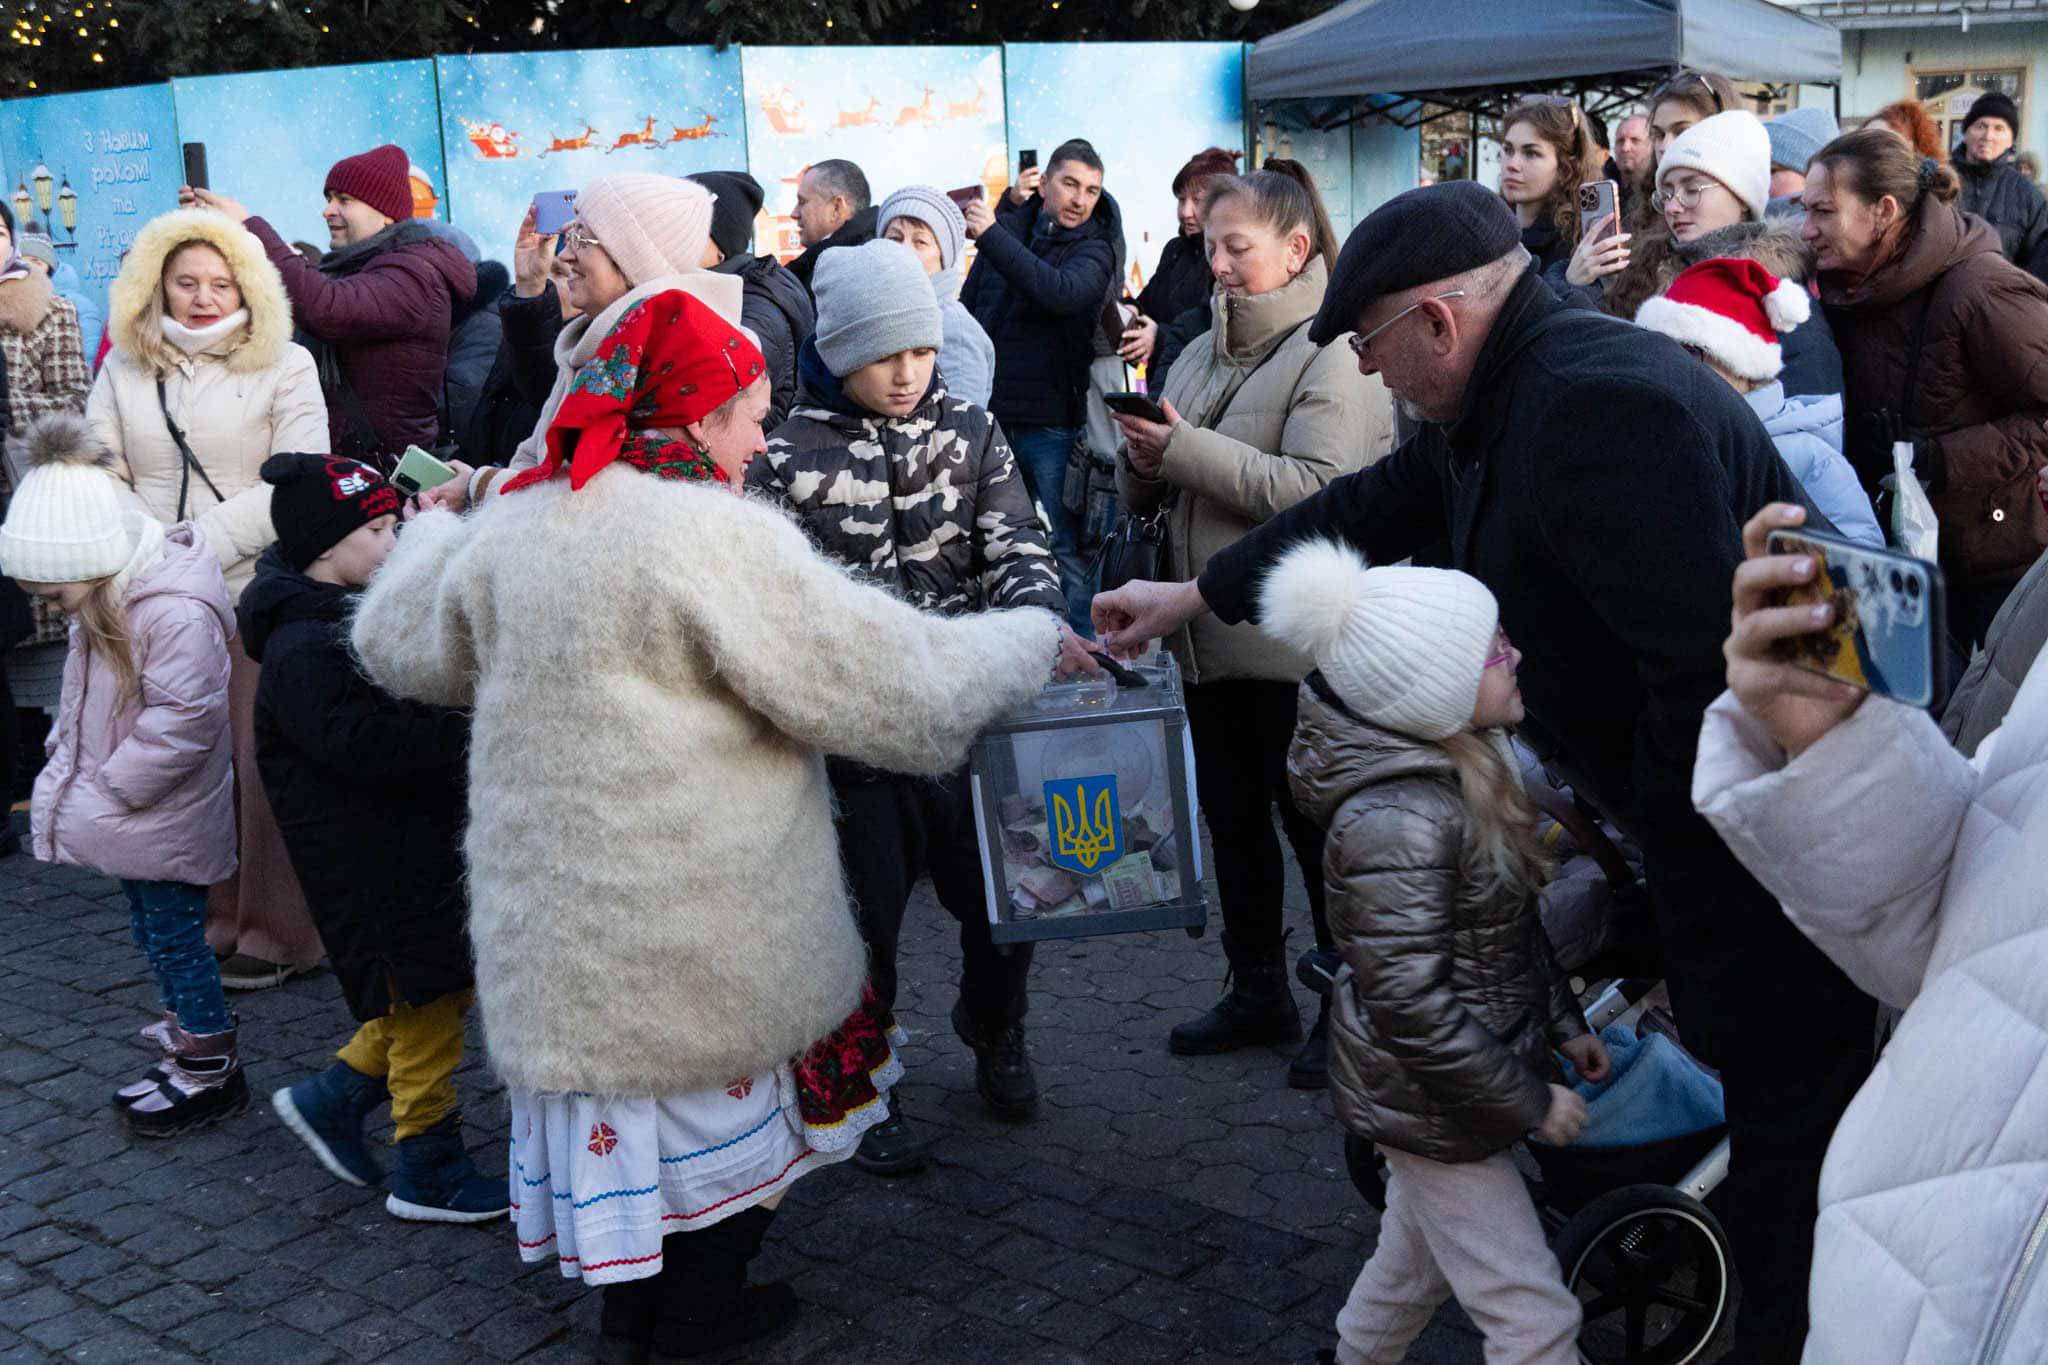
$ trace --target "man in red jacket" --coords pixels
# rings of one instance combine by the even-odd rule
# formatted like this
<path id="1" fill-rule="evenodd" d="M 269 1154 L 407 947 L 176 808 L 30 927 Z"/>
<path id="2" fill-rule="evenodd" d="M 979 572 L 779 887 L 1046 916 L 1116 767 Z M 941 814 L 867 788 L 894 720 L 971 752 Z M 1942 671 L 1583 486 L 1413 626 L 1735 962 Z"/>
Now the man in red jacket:
<path id="1" fill-rule="evenodd" d="M 334 163 L 324 187 L 331 251 L 317 267 L 302 258 L 274 228 L 231 198 L 193 187 L 181 189 L 181 203 L 212 208 L 241 221 L 257 237 L 284 280 L 301 338 L 317 356 L 328 407 L 332 449 L 386 470 L 409 443 L 431 448 L 440 441 L 443 387 L 453 306 L 476 294 L 476 271 L 457 248 L 414 219 L 409 157 L 400 147 L 388 144 Z"/>

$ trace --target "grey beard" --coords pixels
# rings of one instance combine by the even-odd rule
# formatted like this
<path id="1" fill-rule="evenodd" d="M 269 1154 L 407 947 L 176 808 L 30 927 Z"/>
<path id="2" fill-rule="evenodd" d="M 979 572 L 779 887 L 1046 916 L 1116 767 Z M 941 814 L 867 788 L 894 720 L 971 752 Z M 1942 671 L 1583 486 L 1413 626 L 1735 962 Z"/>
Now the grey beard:
<path id="1" fill-rule="evenodd" d="M 1429 420 L 1413 402 L 1405 399 L 1395 399 L 1396 406 L 1402 417 L 1408 421 L 1417 424 L 1425 423 Z"/>

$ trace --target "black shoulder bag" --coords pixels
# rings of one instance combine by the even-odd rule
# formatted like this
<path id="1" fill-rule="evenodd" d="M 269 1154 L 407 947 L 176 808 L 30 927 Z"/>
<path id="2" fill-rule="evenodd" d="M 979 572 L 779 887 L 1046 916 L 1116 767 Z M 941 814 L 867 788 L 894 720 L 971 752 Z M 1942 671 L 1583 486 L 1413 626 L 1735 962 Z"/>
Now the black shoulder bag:
<path id="1" fill-rule="evenodd" d="M 158 378 L 156 388 L 160 405 L 167 428 L 181 457 L 181 478 L 175 522 L 183 522 L 186 518 L 190 477 L 195 471 L 219 504 L 226 501 L 191 448 L 184 433 L 172 417 L 168 404 L 165 380 Z"/>

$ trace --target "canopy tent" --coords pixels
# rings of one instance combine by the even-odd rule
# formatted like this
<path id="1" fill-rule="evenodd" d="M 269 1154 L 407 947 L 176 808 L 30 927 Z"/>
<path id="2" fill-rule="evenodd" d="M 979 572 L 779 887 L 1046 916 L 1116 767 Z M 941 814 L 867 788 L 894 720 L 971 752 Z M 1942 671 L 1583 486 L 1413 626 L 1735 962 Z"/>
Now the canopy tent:
<path id="1" fill-rule="evenodd" d="M 1763 0 L 1462 0 L 1348 0 L 1325 13 L 1256 43 L 1247 60 L 1248 90 L 1253 101 L 1350 99 L 1371 94 L 1397 94 L 1415 122 L 1424 103 L 1470 112 L 1497 112 L 1519 93 L 1541 90 L 1609 93 L 1619 99 L 1632 98 L 1679 66 L 1773 84 L 1835 84 L 1841 76 L 1841 44 L 1836 28 Z M 1377 112 L 1406 123 L 1402 110 L 1381 107 Z"/>

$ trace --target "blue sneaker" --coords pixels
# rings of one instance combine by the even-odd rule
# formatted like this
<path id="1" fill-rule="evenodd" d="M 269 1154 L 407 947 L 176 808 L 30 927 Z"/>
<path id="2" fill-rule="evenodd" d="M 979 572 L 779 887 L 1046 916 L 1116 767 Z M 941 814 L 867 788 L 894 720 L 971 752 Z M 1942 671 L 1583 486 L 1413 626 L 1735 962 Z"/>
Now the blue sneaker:
<path id="1" fill-rule="evenodd" d="M 385 1176 L 362 1135 L 365 1116 L 389 1098 L 384 1081 L 358 1072 L 338 1060 L 323 1073 L 273 1093 L 270 1101 L 279 1119 L 304 1142 L 327 1169 L 340 1180 L 360 1188 L 381 1183 Z"/>
<path id="2" fill-rule="evenodd" d="M 399 1165 L 390 1178 L 386 1209 L 392 1216 L 411 1221 L 478 1223 L 502 1219 L 511 1212 L 507 1181 L 487 1179 L 476 1170 L 463 1144 L 460 1115 L 452 1114 L 429 1130 L 399 1141 Z"/>

